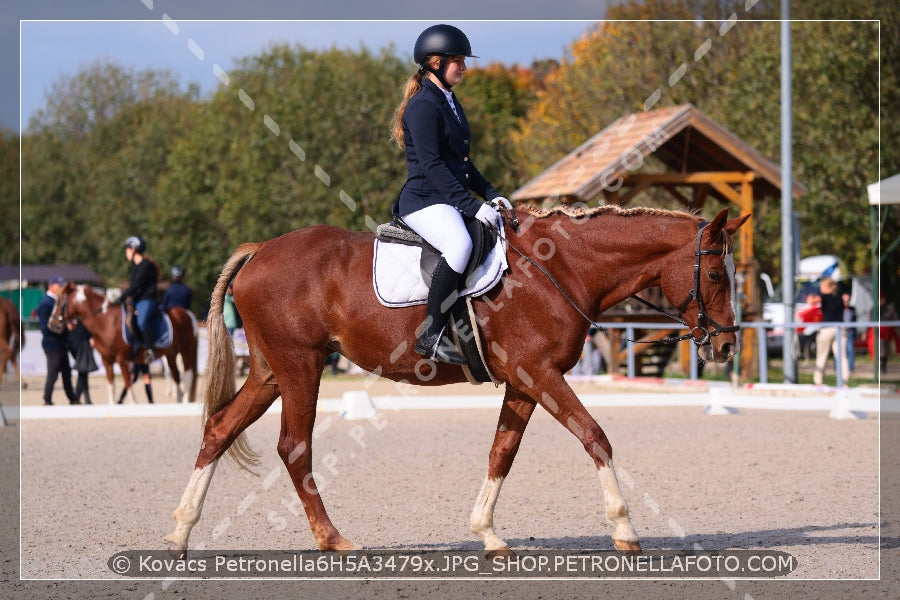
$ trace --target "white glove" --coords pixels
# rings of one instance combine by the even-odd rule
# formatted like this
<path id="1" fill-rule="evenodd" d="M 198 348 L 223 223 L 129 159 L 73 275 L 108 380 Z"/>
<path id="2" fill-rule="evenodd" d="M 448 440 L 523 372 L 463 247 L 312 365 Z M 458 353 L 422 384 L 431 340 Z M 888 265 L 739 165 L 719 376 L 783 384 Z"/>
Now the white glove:
<path id="1" fill-rule="evenodd" d="M 500 196 L 498 196 L 491 201 L 491 204 L 498 208 L 503 208 L 512 211 L 513 207 L 507 198 Z"/>
<path id="2" fill-rule="evenodd" d="M 494 228 L 499 231 L 501 231 L 503 227 L 502 218 L 496 209 L 489 204 L 483 203 L 478 210 L 474 217 L 489 226 Z"/>

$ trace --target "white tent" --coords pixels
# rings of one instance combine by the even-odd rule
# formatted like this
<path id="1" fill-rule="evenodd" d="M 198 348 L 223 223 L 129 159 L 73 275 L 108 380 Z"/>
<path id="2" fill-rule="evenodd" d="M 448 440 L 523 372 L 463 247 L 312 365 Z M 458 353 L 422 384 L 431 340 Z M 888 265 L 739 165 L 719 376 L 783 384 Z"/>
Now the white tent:
<path id="1" fill-rule="evenodd" d="M 900 204 L 900 174 L 898 174 L 867 186 L 870 205 L 895 204 Z"/>

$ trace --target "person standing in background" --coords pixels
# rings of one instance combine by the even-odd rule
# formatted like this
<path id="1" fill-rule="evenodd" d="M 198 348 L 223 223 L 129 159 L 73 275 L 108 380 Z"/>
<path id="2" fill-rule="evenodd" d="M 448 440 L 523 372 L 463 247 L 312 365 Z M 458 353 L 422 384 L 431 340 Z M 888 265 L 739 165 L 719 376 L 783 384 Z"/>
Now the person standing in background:
<path id="1" fill-rule="evenodd" d="M 846 325 L 844 330 L 846 333 L 846 348 L 848 372 L 853 373 L 855 366 L 854 348 L 856 336 L 856 330 L 854 324 L 857 320 L 857 313 L 855 308 L 850 305 L 850 294 L 842 293 L 843 309 L 843 320 Z"/>
<path id="2" fill-rule="evenodd" d="M 75 319 L 69 322 L 69 350 L 73 357 L 75 370 L 78 374 L 74 392 L 75 404 L 79 404 L 83 394 L 85 404 L 92 404 L 89 387 L 89 373 L 99 369 L 94 356 L 92 336 L 80 320 Z"/>
<path id="3" fill-rule="evenodd" d="M 815 386 L 823 386 L 824 372 L 830 352 L 833 352 L 836 362 L 840 362 L 842 379 L 845 386 L 849 383 L 849 371 L 846 359 L 841 360 L 841 354 L 846 348 L 846 333 L 842 331 L 840 337 L 837 336 L 837 327 L 833 325 L 826 325 L 818 330 L 816 341 L 816 360 L 813 378 Z M 837 284 L 831 277 L 823 277 L 820 283 L 821 308 L 823 316 L 823 323 L 843 322 L 843 301 L 837 292 Z"/>
<path id="4" fill-rule="evenodd" d="M 234 295 L 233 282 L 229 282 L 224 299 L 223 312 L 224 323 L 230 336 L 233 336 L 235 330 L 241 327 L 242 323 L 234 301 Z"/>
<path id="5" fill-rule="evenodd" d="M 179 265 L 174 265 L 171 269 L 171 282 L 164 294 L 161 305 L 164 311 L 175 306 L 181 307 L 187 310 L 191 310 L 192 298 L 192 292 L 191 288 L 183 282 L 185 272 L 183 267 Z"/>
<path id="6" fill-rule="evenodd" d="M 62 377 L 63 387 L 70 404 L 77 404 L 71 380 L 71 368 L 68 357 L 68 331 L 65 327 L 59 335 L 48 328 L 49 320 L 59 299 L 59 295 L 67 282 L 63 277 L 57 275 L 49 280 L 47 292 L 38 305 L 36 310 L 42 335 L 42 348 L 46 356 L 47 368 L 47 375 L 44 388 L 43 399 L 45 405 L 52 405 L 52 394 L 57 378 Z"/>

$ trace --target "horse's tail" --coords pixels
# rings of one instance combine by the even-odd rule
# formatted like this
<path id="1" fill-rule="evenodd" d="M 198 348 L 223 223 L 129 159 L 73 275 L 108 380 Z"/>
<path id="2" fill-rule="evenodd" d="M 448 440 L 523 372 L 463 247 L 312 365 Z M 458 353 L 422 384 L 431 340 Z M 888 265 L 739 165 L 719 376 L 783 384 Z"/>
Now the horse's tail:
<path id="1" fill-rule="evenodd" d="M 235 355 L 233 345 L 225 325 L 223 315 L 224 298 L 228 284 L 238 272 L 259 250 L 261 243 L 247 243 L 240 246 L 225 264 L 213 291 L 207 320 L 208 342 L 208 355 L 206 367 L 207 382 L 204 403 L 204 413 L 203 422 L 230 402 L 235 394 Z M 227 455 L 243 468 L 249 469 L 258 462 L 259 455 L 250 446 L 243 431 L 228 448 Z"/>

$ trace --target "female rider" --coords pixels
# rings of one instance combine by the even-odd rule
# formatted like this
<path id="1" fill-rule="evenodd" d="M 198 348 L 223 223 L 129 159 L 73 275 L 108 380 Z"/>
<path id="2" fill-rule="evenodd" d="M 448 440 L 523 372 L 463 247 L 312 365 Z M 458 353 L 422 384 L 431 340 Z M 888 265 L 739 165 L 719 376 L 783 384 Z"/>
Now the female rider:
<path id="1" fill-rule="evenodd" d="M 135 332 L 144 349 L 144 362 L 148 364 L 157 358 L 153 349 L 153 335 L 149 328 L 151 318 L 157 310 L 157 287 L 159 276 L 159 266 L 146 253 L 146 242 L 140 236 L 131 236 L 125 241 L 124 248 L 127 260 L 131 263 L 130 276 L 130 283 L 117 302 L 121 303 L 130 297 L 134 303 L 139 331 Z"/>
<path id="2" fill-rule="evenodd" d="M 475 218 L 498 229 L 503 226 L 500 215 L 492 206 L 475 199 L 470 189 L 489 202 L 495 200 L 508 204 L 470 160 L 471 132 L 464 112 L 451 88 L 461 82 L 466 69 L 465 58 L 473 57 L 469 40 L 461 30 L 450 25 L 434 25 L 424 30 L 415 42 L 414 59 L 420 69 L 406 82 L 403 98 L 394 115 L 391 126 L 391 137 L 405 150 L 408 166 L 408 177 L 393 208 L 405 223 L 441 253 L 442 257 L 435 270 L 427 301 L 427 317 L 415 346 L 415 351 L 434 360 L 455 364 L 465 364 L 465 359 L 441 340 L 448 319 L 447 314 L 455 299 L 460 278 L 473 246 L 462 217 Z"/>

